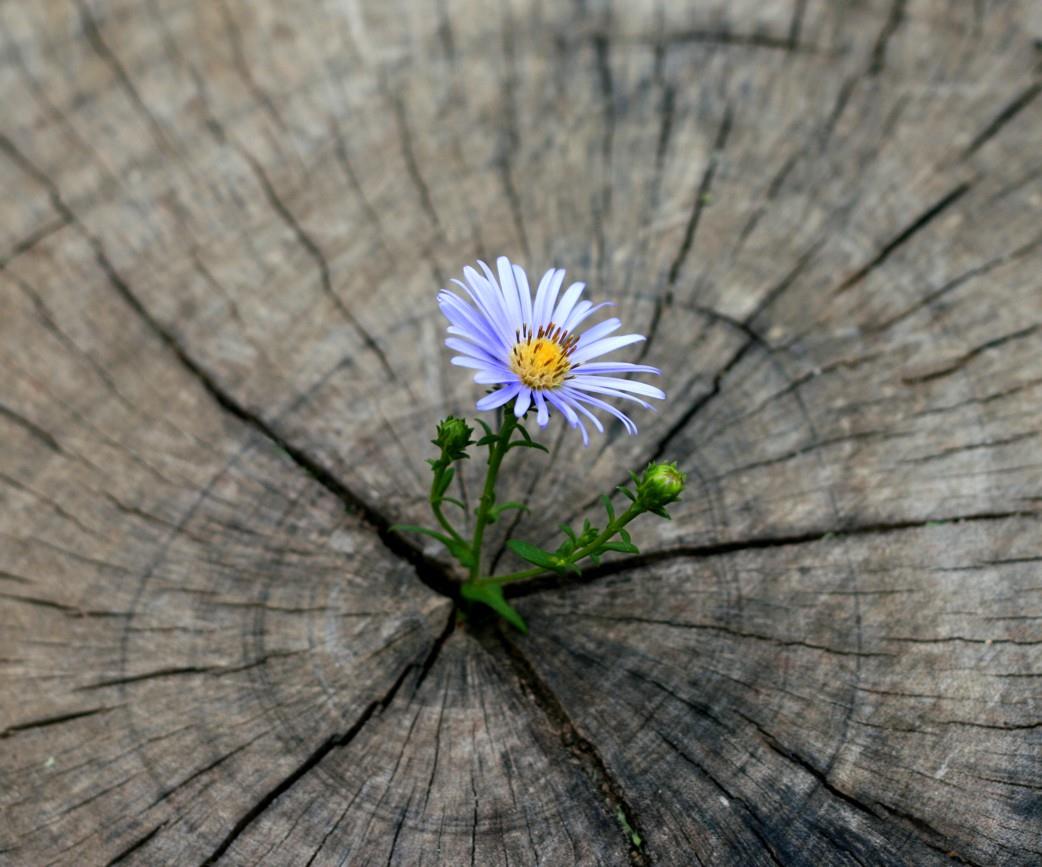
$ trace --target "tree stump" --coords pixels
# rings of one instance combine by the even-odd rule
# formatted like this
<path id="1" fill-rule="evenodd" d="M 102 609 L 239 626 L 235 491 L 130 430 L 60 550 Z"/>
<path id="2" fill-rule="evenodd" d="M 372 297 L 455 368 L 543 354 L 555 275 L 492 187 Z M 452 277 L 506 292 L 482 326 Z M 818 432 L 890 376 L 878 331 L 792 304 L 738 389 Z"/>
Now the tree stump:
<path id="1" fill-rule="evenodd" d="M 275 0 L 10 0 L 0 5 L 3 92 L 0 359 L 0 860 L 5 864 L 371 864 L 1037 864 L 1042 858 L 1042 284 L 1042 23 L 1037 4 L 908 0 L 663 3 L 282 3 Z M 691 475 L 673 521 L 634 526 L 643 554 L 618 557 L 576 579 L 540 580 L 513 593 L 531 635 L 481 619 L 457 623 L 452 566 L 389 527 L 425 518 L 429 439 L 440 416 L 471 412 L 478 388 L 448 365 L 434 293 L 467 263 L 504 253 L 534 270 L 563 266 L 650 338 L 638 355 L 662 368 L 668 403 L 632 439 L 614 427 L 587 448 L 555 419 L 552 454 L 516 462 L 509 485 L 534 508 L 493 538 L 500 570 L 508 535 L 544 543 L 650 458 L 675 459 Z"/>

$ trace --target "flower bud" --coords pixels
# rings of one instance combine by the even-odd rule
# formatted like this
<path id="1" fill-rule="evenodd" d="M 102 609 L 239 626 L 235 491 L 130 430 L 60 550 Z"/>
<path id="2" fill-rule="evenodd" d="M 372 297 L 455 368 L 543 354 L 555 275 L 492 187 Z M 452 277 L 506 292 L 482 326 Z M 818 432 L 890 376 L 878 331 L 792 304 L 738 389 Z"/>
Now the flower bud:
<path id="1" fill-rule="evenodd" d="M 637 501 L 649 511 L 661 513 L 666 505 L 677 500 L 682 492 L 686 479 L 686 474 L 679 470 L 675 462 L 650 463 L 637 484 Z"/>
<path id="2" fill-rule="evenodd" d="M 472 442 L 471 437 L 473 430 L 463 419 L 450 416 L 439 423 L 437 430 L 437 436 L 433 443 L 442 450 L 442 459 L 447 463 L 468 457 L 465 450 Z"/>

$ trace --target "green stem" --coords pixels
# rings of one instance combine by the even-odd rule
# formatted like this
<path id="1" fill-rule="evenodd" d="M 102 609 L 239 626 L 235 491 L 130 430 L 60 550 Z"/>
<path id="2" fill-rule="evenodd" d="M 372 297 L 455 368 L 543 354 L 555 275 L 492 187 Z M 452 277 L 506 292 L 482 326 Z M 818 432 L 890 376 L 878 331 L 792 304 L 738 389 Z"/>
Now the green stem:
<path id="1" fill-rule="evenodd" d="M 594 551 L 603 543 L 612 538 L 621 529 L 644 511 L 635 501 L 624 513 L 609 523 L 603 532 L 587 545 L 573 552 L 567 557 L 567 563 L 577 563 Z M 545 568 L 537 566 L 529 569 L 497 576 L 490 576 L 479 579 L 471 578 L 481 584 L 503 585 L 530 578 L 534 578 L 547 572 Z"/>
<path id="2" fill-rule="evenodd" d="M 464 542 L 463 538 L 443 513 L 441 507 L 441 501 L 431 498 L 429 501 L 433 513 L 441 526 L 457 541 Z"/>
<path id="3" fill-rule="evenodd" d="M 498 439 L 490 451 L 485 482 L 477 513 L 471 549 L 473 554 L 468 583 L 476 582 L 481 572 L 481 551 L 484 533 L 495 498 L 495 488 L 498 472 L 503 459 L 509 448 L 512 435 L 517 423 L 512 404 L 508 404 L 503 410 L 503 418 L 498 435 Z"/>

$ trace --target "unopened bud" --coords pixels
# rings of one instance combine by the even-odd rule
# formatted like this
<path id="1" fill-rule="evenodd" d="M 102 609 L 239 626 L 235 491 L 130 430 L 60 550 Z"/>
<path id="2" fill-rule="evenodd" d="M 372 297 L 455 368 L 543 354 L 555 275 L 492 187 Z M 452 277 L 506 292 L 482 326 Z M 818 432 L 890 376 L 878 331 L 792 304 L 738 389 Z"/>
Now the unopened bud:
<path id="1" fill-rule="evenodd" d="M 463 419 L 450 416 L 439 423 L 437 430 L 437 438 L 432 442 L 442 450 L 442 459 L 448 462 L 459 460 L 467 457 L 466 449 L 472 442 L 471 437 L 473 430 Z"/>
<path id="2" fill-rule="evenodd" d="M 686 479 L 686 474 L 679 470 L 675 462 L 650 463 L 637 484 L 637 501 L 650 511 L 659 512 L 668 504 L 677 500 L 682 492 Z"/>

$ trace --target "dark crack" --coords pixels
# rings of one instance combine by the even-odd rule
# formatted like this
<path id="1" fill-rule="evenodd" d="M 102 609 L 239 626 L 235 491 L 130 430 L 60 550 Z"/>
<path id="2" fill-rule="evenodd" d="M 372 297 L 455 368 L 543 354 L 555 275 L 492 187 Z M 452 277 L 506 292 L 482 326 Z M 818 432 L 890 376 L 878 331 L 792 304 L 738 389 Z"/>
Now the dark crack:
<path id="1" fill-rule="evenodd" d="M 387 692 L 367 706 L 348 730 L 342 733 L 333 734 L 320 744 L 306 759 L 255 803 L 233 826 L 213 851 L 202 863 L 202 867 L 207 867 L 216 863 L 245 831 L 284 794 L 294 786 L 334 750 L 349 745 L 371 719 L 390 705 L 411 673 L 417 671 L 414 694 L 430 670 L 454 627 L 456 612 L 454 607 L 449 613 L 447 626 L 432 644 L 422 661 L 415 661 L 406 666 Z"/>
<path id="2" fill-rule="evenodd" d="M 646 831 L 633 806 L 629 803 L 621 786 L 610 770 L 593 743 L 581 733 L 550 686 L 537 672 L 524 653 L 498 626 L 494 631 L 480 630 L 477 637 L 487 649 L 497 655 L 504 654 L 510 669 L 520 685 L 522 691 L 543 714 L 552 731 L 557 735 L 564 750 L 568 752 L 591 784 L 594 791 L 599 793 L 604 800 L 604 807 L 611 820 L 620 825 L 633 865 L 645 865 L 655 862 L 648 848 Z"/>

